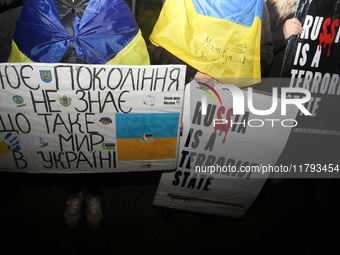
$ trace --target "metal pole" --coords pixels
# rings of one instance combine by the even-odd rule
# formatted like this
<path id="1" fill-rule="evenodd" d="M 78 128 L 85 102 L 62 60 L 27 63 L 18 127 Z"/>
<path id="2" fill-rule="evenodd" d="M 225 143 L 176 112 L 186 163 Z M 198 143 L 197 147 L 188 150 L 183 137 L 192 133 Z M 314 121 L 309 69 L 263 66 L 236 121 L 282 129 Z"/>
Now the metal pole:
<path id="1" fill-rule="evenodd" d="M 136 17 L 137 4 L 137 0 L 132 0 L 132 12 L 134 17 Z"/>

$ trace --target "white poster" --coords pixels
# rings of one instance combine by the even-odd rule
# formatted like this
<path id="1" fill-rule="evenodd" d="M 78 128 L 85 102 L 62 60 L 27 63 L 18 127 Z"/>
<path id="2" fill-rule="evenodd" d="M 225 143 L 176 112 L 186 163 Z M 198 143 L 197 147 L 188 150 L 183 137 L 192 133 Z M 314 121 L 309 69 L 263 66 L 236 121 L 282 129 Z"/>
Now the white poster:
<path id="1" fill-rule="evenodd" d="M 27 63 L 23 64 L 5 64 L 0 65 L 1 112 L 0 117 L 0 171 L 19 172 L 62 173 L 113 172 L 167 170 L 176 168 L 179 138 L 179 125 L 182 113 L 184 88 L 185 66 L 125 66 Z"/>
<path id="2" fill-rule="evenodd" d="M 195 81 L 186 86 L 183 120 L 184 125 L 183 134 L 180 140 L 180 146 L 177 170 L 162 175 L 154 201 L 154 205 L 164 207 L 227 216 L 242 217 L 257 196 L 270 172 L 283 173 L 288 170 L 289 166 L 276 166 L 275 164 L 285 145 L 292 128 L 296 124 L 295 119 L 298 109 L 293 105 L 286 105 L 287 114 L 283 116 L 281 110 L 281 100 L 276 97 L 267 95 L 250 92 L 236 88 L 239 98 L 243 96 L 244 110 L 243 115 L 236 115 L 233 95 L 226 85 L 215 85 L 215 91 L 202 89 Z M 253 98 L 250 105 L 248 97 Z M 267 115 L 257 115 L 263 112 Z"/>

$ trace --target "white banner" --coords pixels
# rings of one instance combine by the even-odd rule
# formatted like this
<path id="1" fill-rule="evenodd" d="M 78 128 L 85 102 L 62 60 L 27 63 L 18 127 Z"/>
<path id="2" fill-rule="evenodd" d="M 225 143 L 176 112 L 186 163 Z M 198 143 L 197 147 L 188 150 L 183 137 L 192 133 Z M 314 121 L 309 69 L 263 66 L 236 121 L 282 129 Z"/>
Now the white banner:
<path id="1" fill-rule="evenodd" d="M 0 117 L 0 171 L 23 172 L 64 173 L 112 172 L 167 170 L 176 168 L 179 136 L 179 126 L 183 104 L 185 66 L 121 66 L 101 65 L 45 64 L 34 63 L 26 64 L 5 64 L 0 65 L 1 112 Z"/>
<path id="2" fill-rule="evenodd" d="M 270 172 L 283 173 L 288 170 L 287 166 L 276 166 L 275 164 L 285 145 L 292 128 L 295 124 L 297 109 L 294 105 L 287 105 L 287 115 L 282 116 L 280 104 L 281 100 L 277 99 L 277 107 L 273 113 L 261 116 L 253 114 L 246 103 L 243 115 L 234 115 L 233 100 L 232 93 L 227 89 L 227 85 L 215 85 L 215 95 L 212 91 L 202 90 L 197 83 L 193 82 L 186 86 L 184 112 L 183 116 L 184 128 L 180 143 L 178 166 L 176 172 L 167 173 L 162 175 L 154 201 L 154 205 L 171 208 L 227 216 L 242 217 L 257 196 Z M 261 110 L 271 109 L 274 97 L 252 92 L 252 96 L 254 109 Z M 249 102 L 247 92 L 242 90 L 244 102 Z"/>

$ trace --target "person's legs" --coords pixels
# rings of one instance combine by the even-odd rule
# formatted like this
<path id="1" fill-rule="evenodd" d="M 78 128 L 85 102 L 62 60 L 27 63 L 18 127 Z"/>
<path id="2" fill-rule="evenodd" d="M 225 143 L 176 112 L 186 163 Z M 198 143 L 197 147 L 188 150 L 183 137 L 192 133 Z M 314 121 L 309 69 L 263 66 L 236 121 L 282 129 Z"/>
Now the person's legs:
<path id="1" fill-rule="evenodd" d="M 95 174 L 91 174 L 86 176 L 86 184 L 87 196 L 86 200 L 87 208 L 87 214 L 86 218 L 87 224 L 89 227 L 94 228 L 99 227 L 100 224 L 102 219 L 102 212 L 101 208 L 99 195 L 100 193 L 100 176 Z"/>
<path id="2" fill-rule="evenodd" d="M 82 186 L 81 185 L 81 176 L 79 175 L 70 174 L 70 175 L 65 176 L 64 181 L 69 197 L 69 198 L 66 204 L 67 206 L 64 213 L 64 221 L 66 226 L 72 228 L 77 227 L 79 223 L 80 215 L 80 211 L 83 198 L 83 196 L 81 190 Z"/>
<path id="3" fill-rule="evenodd" d="M 81 204 L 83 199 L 83 196 L 81 190 L 82 186 L 86 187 L 86 191 L 87 195 L 86 199 L 87 209 L 87 213 L 86 217 L 87 225 L 92 228 L 98 227 L 100 225 L 102 218 L 102 212 L 100 204 L 100 200 L 99 195 L 100 193 L 99 176 L 95 174 L 72 174 L 65 176 L 64 181 L 69 197 L 64 215 L 64 219 L 66 227 L 75 227 L 79 224 Z"/>

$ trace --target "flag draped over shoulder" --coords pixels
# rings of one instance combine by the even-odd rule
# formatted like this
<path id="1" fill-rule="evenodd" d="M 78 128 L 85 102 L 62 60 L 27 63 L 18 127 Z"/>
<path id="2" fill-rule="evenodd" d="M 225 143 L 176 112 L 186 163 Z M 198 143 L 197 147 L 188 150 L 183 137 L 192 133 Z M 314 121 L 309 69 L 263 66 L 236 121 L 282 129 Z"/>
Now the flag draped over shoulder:
<path id="1" fill-rule="evenodd" d="M 34 62 L 57 63 L 60 61 L 69 47 L 71 41 L 73 42 L 75 51 L 79 59 L 86 59 L 88 64 L 106 64 L 129 65 L 145 65 L 149 64 L 149 57 L 145 43 L 140 30 L 129 8 L 123 0 L 90 0 L 81 19 L 76 17 L 73 24 L 74 34 L 72 36 L 62 24 L 59 17 L 59 13 L 53 0 L 26 0 L 17 23 L 12 44 L 12 51 L 10 56 L 8 62 Z"/>
<path id="2" fill-rule="evenodd" d="M 196 69 L 213 77 L 223 82 L 227 83 L 228 78 L 261 78 L 260 61 L 260 53 L 261 33 L 263 6 L 263 0 L 178 0 L 167 0 L 164 5 L 158 20 L 149 39 L 153 44 L 164 48 L 171 53 Z M 242 84 L 235 84 L 241 87 Z"/>

